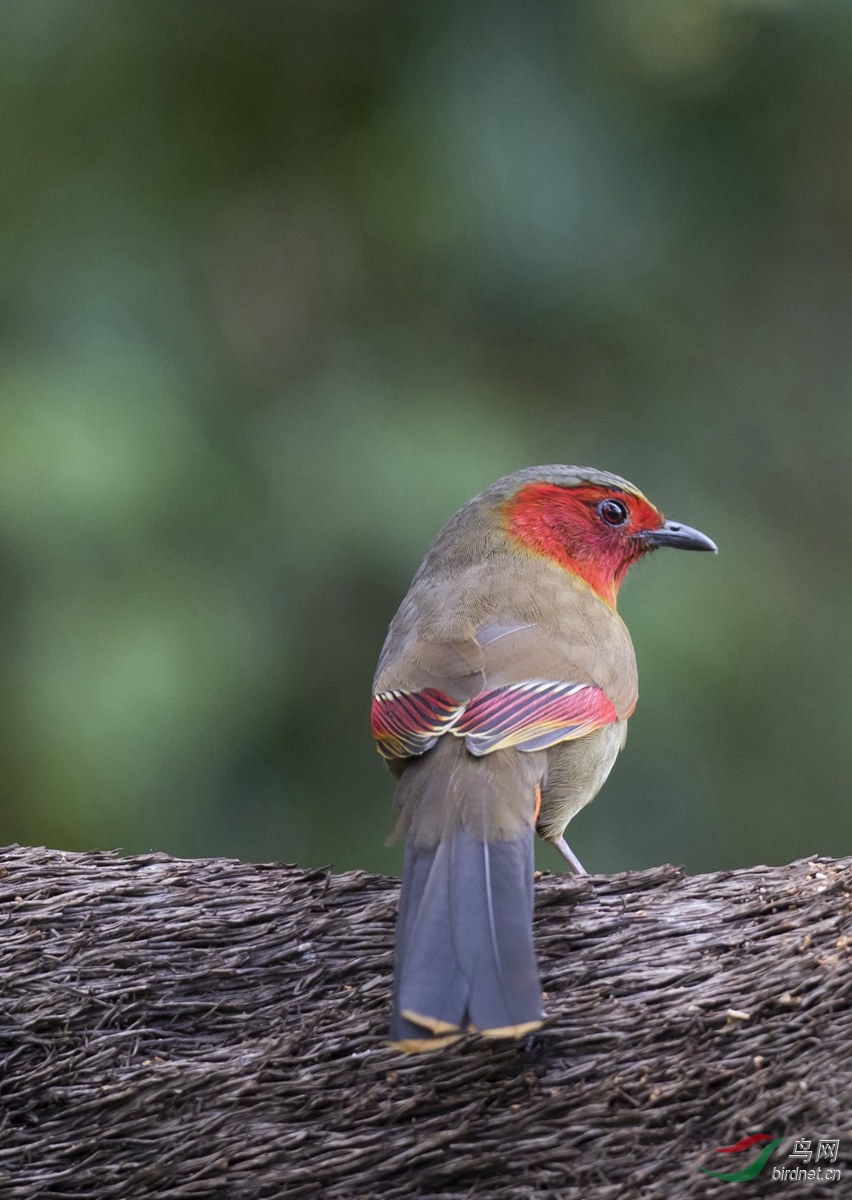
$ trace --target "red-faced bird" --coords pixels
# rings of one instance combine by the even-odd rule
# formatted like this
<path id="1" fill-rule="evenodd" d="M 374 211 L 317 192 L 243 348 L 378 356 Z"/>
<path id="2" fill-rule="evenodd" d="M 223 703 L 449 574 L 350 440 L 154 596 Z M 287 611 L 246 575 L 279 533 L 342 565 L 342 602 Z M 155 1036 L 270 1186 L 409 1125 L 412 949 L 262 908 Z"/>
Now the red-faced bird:
<path id="1" fill-rule="evenodd" d="M 397 833 L 406 843 L 398 923 L 391 1041 L 411 1051 L 441 1048 L 468 1030 L 492 1037 L 522 1037 L 543 1020 L 541 989 L 532 936 L 534 830 L 558 849 L 577 871 L 584 871 L 562 837 L 567 823 L 602 787 L 623 744 L 638 693 L 636 660 L 628 631 L 616 610 L 617 591 L 631 564 L 658 547 L 716 551 L 705 534 L 665 518 L 634 486 L 616 475 L 589 468 L 559 465 L 529 468 L 504 477 L 466 504 L 436 536 L 390 626 L 373 682 L 372 729 L 378 748 L 396 779 Z"/>

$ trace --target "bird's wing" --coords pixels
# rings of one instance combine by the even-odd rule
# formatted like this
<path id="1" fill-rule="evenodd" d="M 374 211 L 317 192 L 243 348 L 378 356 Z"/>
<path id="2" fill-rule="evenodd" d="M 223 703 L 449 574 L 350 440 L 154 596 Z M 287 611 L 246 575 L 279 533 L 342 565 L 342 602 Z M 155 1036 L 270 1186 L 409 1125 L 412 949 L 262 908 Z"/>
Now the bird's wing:
<path id="1" fill-rule="evenodd" d="M 379 753 L 390 761 L 419 756 L 431 748 L 446 732 L 464 739 L 468 750 L 477 757 L 508 747 L 530 752 L 585 735 L 619 719 L 617 710 L 603 689 L 590 680 L 582 669 L 572 673 L 565 649 L 543 638 L 533 625 L 493 625 L 483 628 L 467 642 L 448 644 L 415 643 L 406 654 L 404 677 L 407 685 L 377 691 L 373 698 L 372 726 Z"/>
<path id="2" fill-rule="evenodd" d="M 469 702 L 460 704 L 436 688 L 415 692 L 394 691 L 373 696 L 371 719 L 373 733 L 380 755 L 390 760 L 419 756 L 434 746 L 439 737 L 447 733 L 464 739 L 467 749 L 477 757 L 511 746 L 523 751 L 542 750 L 561 742 L 584 736 L 617 720 L 616 710 L 603 690 L 593 685 L 546 681 L 530 681 L 482 691 Z"/>
<path id="3" fill-rule="evenodd" d="M 619 719 L 615 708 L 602 689 L 594 685 L 574 684 L 544 680 L 520 683 L 484 691 L 468 703 L 449 726 L 455 736 L 464 737 L 467 749 L 477 757 L 512 746 L 527 752 L 545 749 L 558 743 L 584 736 Z"/>
<path id="4" fill-rule="evenodd" d="M 388 760 L 401 759 L 418 756 L 429 750 L 463 712 L 464 706 L 434 687 L 413 692 L 396 690 L 373 695 L 371 712 L 371 726 L 379 753 Z"/>

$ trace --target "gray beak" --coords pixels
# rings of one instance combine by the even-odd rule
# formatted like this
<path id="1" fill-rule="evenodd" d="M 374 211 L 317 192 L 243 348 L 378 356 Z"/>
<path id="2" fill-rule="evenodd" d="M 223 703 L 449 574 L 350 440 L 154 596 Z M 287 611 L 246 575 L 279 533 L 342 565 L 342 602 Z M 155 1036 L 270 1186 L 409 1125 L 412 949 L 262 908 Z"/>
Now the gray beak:
<path id="1" fill-rule="evenodd" d="M 718 552 L 717 546 L 711 539 L 699 531 L 686 525 L 672 521 L 666 521 L 662 527 L 656 530 L 644 531 L 635 535 L 654 548 L 663 547 L 670 547 L 688 550 Z"/>

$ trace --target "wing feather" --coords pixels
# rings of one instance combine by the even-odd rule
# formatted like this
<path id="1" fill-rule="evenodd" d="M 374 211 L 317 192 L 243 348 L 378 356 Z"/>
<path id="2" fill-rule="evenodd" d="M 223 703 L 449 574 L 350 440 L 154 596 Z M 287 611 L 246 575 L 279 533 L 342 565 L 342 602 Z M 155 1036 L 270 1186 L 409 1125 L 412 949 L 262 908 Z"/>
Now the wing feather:
<path id="1" fill-rule="evenodd" d="M 372 732 L 379 752 L 386 760 L 419 756 L 431 748 L 462 712 L 464 706 L 438 689 L 426 689 L 415 692 L 393 691 L 375 695 L 372 702 L 371 715 Z"/>
<path id="2" fill-rule="evenodd" d="M 602 689 L 594 685 L 543 680 L 535 680 L 482 691 L 466 704 L 460 703 L 438 689 L 427 689 L 416 692 L 392 691 L 373 696 L 372 729 L 380 754 L 387 759 L 400 759 L 422 755 L 446 732 L 464 739 L 469 752 L 478 757 L 510 747 L 531 753 L 582 736 L 618 720 L 616 709 Z"/>
<path id="3" fill-rule="evenodd" d="M 468 703 L 453 726 L 453 734 L 464 738 L 469 752 L 478 756 L 513 746 L 523 751 L 532 752 L 585 735 L 617 720 L 616 710 L 602 689 L 592 685 L 545 681 L 530 681 L 483 692 Z"/>

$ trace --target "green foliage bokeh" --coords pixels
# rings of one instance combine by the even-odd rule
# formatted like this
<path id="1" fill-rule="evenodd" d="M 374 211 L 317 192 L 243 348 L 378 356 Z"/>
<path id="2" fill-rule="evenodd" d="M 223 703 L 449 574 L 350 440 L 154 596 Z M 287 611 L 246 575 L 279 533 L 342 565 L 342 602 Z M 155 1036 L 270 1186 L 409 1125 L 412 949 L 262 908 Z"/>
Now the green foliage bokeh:
<path id="1" fill-rule="evenodd" d="M 9 0 L 0 12 L 0 575 L 4 591 L 0 630 L 0 841 L 211 854 L 395 871 L 400 852 L 386 849 L 392 789 L 368 736 L 369 681 L 386 626 L 432 536 L 459 504 L 499 475 L 534 462 L 584 462 L 631 477 L 668 515 L 700 527 L 720 543 L 720 557 L 661 554 L 631 575 L 620 604 L 637 646 L 642 694 L 626 750 L 601 798 L 570 827 L 570 842 L 592 871 L 679 861 L 696 870 L 851 851 L 846 721 L 852 698 L 849 526 L 852 174 L 852 8 L 818 0 L 655 0 L 469 5 L 188 0 Z"/>

